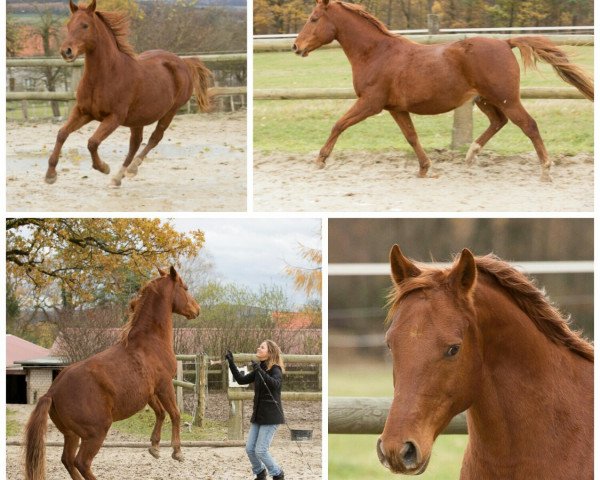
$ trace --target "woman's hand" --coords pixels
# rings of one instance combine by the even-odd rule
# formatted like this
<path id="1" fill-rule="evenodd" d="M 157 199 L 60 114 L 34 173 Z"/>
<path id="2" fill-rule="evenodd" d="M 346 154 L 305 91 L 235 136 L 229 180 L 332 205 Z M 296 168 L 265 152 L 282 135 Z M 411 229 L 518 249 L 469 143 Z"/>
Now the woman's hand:
<path id="1" fill-rule="evenodd" d="M 232 352 L 229 350 L 228 349 L 225 355 L 225 359 L 231 364 L 235 363 L 234 362 L 234 360 Z"/>
<path id="2" fill-rule="evenodd" d="M 251 362 L 253 370 L 255 370 L 255 371 L 259 369 L 260 368 L 260 364 L 255 360 L 251 360 L 253 361 Z"/>

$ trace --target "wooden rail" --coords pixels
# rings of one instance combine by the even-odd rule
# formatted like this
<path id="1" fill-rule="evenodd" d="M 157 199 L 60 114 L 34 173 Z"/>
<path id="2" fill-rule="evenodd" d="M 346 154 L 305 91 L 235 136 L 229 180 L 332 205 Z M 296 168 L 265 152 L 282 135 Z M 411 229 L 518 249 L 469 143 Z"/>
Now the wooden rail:
<path id="1" fill-rule="evenodd" d="M 446 43 L 481 36 L 489 38 L 506 39 L 517 36 L 513 34 L 484 34 L 462 33 L 453 33 L 455 34 L 419 35 L 404 35 L 403 37 L 419 43 L 428 45 Z M 293 38 L 286 38 L 282 39 L 255 39 L 253 42 L 253 49 L 255 53 L 291 51 L 294 40 Z M 577 34 L 575 35 L 543 35 L 557 45 L 562 46 L 594 46 L 594 36 L 587 34 Z M 320 47 L 321 49 L 328 48 L 340 48 L 339 42 L 335 41 L 327 45 Z"/>
<path id="2" fill-rule="evenodd" d="M 328 408 L 328 434 L 382 434 L 392 401 L 392 398 L 352 397 L 329 397 Z M 453 418 L 442 434 L 467 434 L 466 414 L 462 413 Z"/>

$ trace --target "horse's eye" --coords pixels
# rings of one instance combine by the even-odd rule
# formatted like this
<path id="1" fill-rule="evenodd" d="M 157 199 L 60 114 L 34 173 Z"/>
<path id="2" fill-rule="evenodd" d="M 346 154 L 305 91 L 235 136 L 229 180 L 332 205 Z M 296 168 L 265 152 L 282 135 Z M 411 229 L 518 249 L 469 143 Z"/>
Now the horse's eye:
<path id="1" fill-rule="evenodd" d="M 447 357 L 451 357 L 454 356 L 458 353 L 460 349 L 460 345 L 451 345 L 445 353 L 446 358 Z"/>
<path id="2" fill-rule="evenodd" d="M 88 24 L 82 24 L 82 28 L 85 29 L 89 28 L 88 27 Z"/>
<path id="3" fill-rule="evenodd" d="M 310 16 L 310 21 L 313 22 L 313 23 L 318 21 L 319 17 L 316 17 L 312 16 L 311 18 Z"/>

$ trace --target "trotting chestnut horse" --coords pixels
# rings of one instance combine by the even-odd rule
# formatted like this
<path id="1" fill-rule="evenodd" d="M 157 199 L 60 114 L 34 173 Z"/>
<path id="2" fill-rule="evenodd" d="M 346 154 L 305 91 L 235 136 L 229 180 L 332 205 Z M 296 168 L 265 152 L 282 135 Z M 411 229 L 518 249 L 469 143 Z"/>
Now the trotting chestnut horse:
<path id="1" fill-rule="evenodd" d="M 420 177 L 425 177 L 431 163 L 420 142 L 409 114 L 431 115 L 449 112 L 475 97 L 475 103 L 489 119 L 490 125 L 471 146 L 466 157 L 467 164 L 472 164 L 478 152 L 510 119 L 532 140 L 542 168 L 542 180 L 550 181 L 549 171 L 551 163 L 535 122 L 522 105 L 520 99 L 520 69 L 511 49 L 517 47 L 521 52 L 525 66 L 534 66 L 537 60 L 548 62 L 562 79 L 579 89 L 587 99 L 593 100 L 593 82 L 581 68 L 571 63 L 566 54 L 547 39 L 535 36 L 519 37 L 503 40 L 479 37 L 438 45 L 422 45 L 392 33 L 380 21 L 357 5 L 338 1 L 318 0 L 316 5 L 293 45 L 293 51 L 304 57 L 314 50 L 335 40 L 339 42 L 351 64 L 354 88 L 358 99 L 348 112 L 336 122 L 316 161 L 318 167 L 323 168 L 340 134 L 346 129 L 383 110 L 389 111 L 418 157 Z"/>
<path id="2" fill-rule="evenodd" d="M 100 125 L 87 142 L 94 168 L 107 175 L 111 168 L 99 158 L 98 146 L 121 125 L 129 127 L 131 132 L 129 150 L 122 167 L 111 182 L 113 186 L 119 186 L 124 175 L 134 176 L 148 152 L 158 144 L 177 111 L 195 93 L 200 110 L 207 112 L 210 108 L 208 88 L 212 74 L 198 58 L 181 58 L 163 50 L 152 50 L 136 55 L 128 40 L 129 20 L 126 14 L 113 12 L 96 12 L 96 0 L 85 8 L 68 1 L 72 14 L 67 26 L 68 34 L 61 46 L 61 54 L 67 62 L 72 62 L 80 55 L 85 54 L 85 66 L 82 78 L 77 89 L 76 102 L 67 121 L 59 131 L 54 149 L 49 159 L 45 182 L 53 184 L 57 177 L 56 168 L 62 146 L 70 134 L 93 120 L 99 121 Z M 159 121 L 147 144 L 140 154 L 133 160 L 142 142 L 144 126 Z"/>
<path id="3" fill-rule="evenodd" d="M 160 277 L 149 282 L 132 303 L 132 312 L 117 344 L 102 352 L 64 369 L 53 382 L 48 392 L 40 398 L 28 421 L 25 432 L 25 480 L 43 480 L 45 476 L 45 436 L 47 429 L 48 414 L 65 439 L 62 460 L 72 479 L 95 480 L 90 466 L 102 445 L 112 423 L 130 417 L 148 404 L 156 413 L 156 423 L 151 436 L 150 453 L 158 459 L 161 429 L 166 410 L 172 420 L 172 458 L 181 461 L 180 438 L 180 415 L 177 405 L 172 379 L 176 372 L 176 360 L 173 350 L 173 335 L 172 312 L 191 319 L 199 316 L 200 308 L 175 270 L 172 266 L 169 272 L 160 271 Z"/>
<path id="4" fill-rule="evenodd" d="M 384 430 L 377 444 L 377 452 L 381 463 L 395 473 L 418 474 L 426 470 L 434 441 L 455 415 L 466 410 L 469 436 L 460 476 L 462 480 L 593 479 L 593 359 L 593 347 L 578 334 L 569 329 L 568 323 L 535 285 L 527 277 L 505 262 L 492 255 L 475 258 L 466 248 L 450 269 L 439 269 L 416 264 L 404 257 L 396 244 L 390 254 L 393 287 L 386 339 L 393 358 L 394 397 Z"/>

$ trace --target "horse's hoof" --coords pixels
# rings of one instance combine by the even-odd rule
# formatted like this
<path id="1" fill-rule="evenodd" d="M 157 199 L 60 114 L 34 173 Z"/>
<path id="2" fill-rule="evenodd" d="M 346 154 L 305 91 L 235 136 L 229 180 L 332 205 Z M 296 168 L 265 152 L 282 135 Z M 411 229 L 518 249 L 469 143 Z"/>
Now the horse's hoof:
<path id="1" fill-rule="evenodd" d="M 174 451 L 172 454 L 172 458 L 180 462 L 183 462 L 184 460 L 182 453 L 180 451 L 176 452 Z"/>
<path id="2" fill-rule="evenodd" d="M 121 186 L 121 180 L 116 178 L 112 178 L 109 186 L 112 188 L 117 188 Z"/>
<path id="3" fill-rule="evenodd" d="M 108 164 L 104 163 L 101 167 L 99 171 L 104 174 L 109 174 L 110 172 L 110 167 Z"/>
<path id="4" fill-rule="evenodd" d="M 428 169 L 424 169 L 426 170 L 420 170 L 417 176 L 419 177 L 417 178 L 427 178 L 428 176 Z"/>
<path id="5" fill-rule="evenodd" d="M 327 166 L 326 165 L 325 159 L 322 159 L 322 157 L 319 157 L 315 162 L 316 167 L 319 169 L 323 169 Z"/>
<path id="6" fill-rule="evenodd" d="M 548 172 L 543 172 L 540 179 L 542 183 L 552 183 L 552 178 Z"/>
<path id="7" fill-rule="evenodd" d="M 125 175 L 130 178 L 132 178 L 136 176 L 138 172 L 138 167 L 133 165 L 130 165 L 127 169 Z"/>
<path id="8" fill-rule="evenodd" d="M 151 446 L 148 450 L 151 455 L 155 458 L 157 459 L 160 457 L 160 453 L 158 448 L 157 447 Z"/>
<path id="9" fill-rule="evenodd" d="M 53 184 L 56 182 L 57 178 L 57 174 L 52 175 L 48 175 L 48 173 L 45 177 L 45 182 L 48 184 Z"/>

